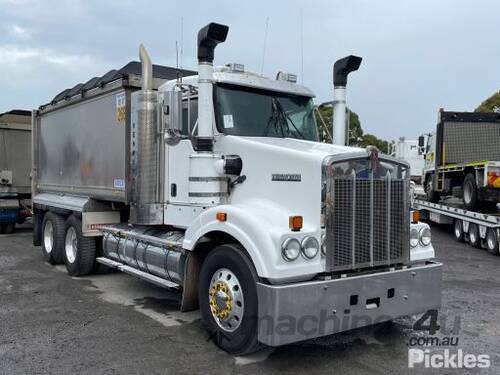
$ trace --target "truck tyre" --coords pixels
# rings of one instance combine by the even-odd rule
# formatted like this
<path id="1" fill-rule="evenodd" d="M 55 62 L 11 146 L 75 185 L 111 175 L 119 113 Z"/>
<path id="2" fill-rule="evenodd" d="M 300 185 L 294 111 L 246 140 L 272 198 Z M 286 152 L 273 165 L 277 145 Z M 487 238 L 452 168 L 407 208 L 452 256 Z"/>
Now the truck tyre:
<path id="1" fill-rule="evenodd" d="M 464 205 L 467 210 L 474 210 L 477 208 L 478 200 L 478 194 L 475 176 L 473 173 L 468 173 L 465 178 L 463 184 L 463 201 Z"/>
<path id="2" fill-rule="evenodd" d="M 439 198 L 439 197 L 438 193 L 434 190 L 433 181 L 434 175 L 430 174 L 426 176 L 424 188 L 426 195 L 427 201 L 435 203 L 436 202 L 438 202 Z"/>
<path id="3" fill-rule="evenodd" d="M 489 252 L 494 255 L 499 255 L 499 250 L 498 239 L 496 231 L 496 229 L 490 228 L 488 228 L 486 234 L 486 244 L 488 252 Z"/>
<path id="4" fill-rule="evenodd" d="M 231 354 L 240 355 L 256 351 L 260 346 L 257 340 L 258 302 L 256 285 L 258 278 L 252 263 L 239 244 L 225 244 L 216 247 L 205 259 L 201 267 L 198 295 L 200 308 L 204 324 L 210 336 L 217 346 Z"/>
<path id="5" fill-rule="evenodd" d="M 454 222 L 454 236 L 457 242 L 463 242 L 464 238 L 463 225 L 462 220 L 458 219 L 455 219 Z"/>
<path id="6" fill-rule="evenodd" d="M 469 226 L 469 239 L 470 245 L 476 248 L 481 248 L 481 237 L 480 239 L 479 229 L 478 225 L 474 223 L 470 223 Z"/>
<path id="7" fill-rule="evenodd" d="M 66 221 L 65 226 L 64 253 L 64 261 L 68 274 L 72 276 L 81 276 L 86 275 L 92 272 L 94 265 L 96 253 L 96 242 L 94 237 L 84 237 L 82 234 L 82 230 L 81 221 L 72 214 Z"/>
<path id="8" fill-rule="evenodd" d="M 42 252 L 46 260 L 50 264 L 61 264 L 63 261 L 64 233 L 65 223 L 63 217 L 52 212 L 48 212 L 44 215 L 41 227 L 41 238 Z"/>
<path id="9" fill-rule="evenodd" d="M 1 233 L 8 234 L 10 234 L 14 232 L 15 230 L 15 223 L 13 222 L 6 222 L 2 224 L 0 224 L 2 227 L 2 229 L 0 229 Z"/>
<path id="10" fill-rule="evenodd" d="M 38 209 L 34 209 L 33 212 L 33 246 L 41 246 L 42 244 L 42 224 L 44 216 L 44 212 L 43 211 Z"/>

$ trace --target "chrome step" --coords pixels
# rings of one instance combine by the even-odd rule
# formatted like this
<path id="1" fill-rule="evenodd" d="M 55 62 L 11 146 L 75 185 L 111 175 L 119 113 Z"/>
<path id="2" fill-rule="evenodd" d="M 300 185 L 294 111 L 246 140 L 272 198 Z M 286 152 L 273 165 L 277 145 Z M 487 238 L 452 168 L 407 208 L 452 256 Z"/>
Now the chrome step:
<path id="1" fill-rule="evenodd" d="M 161 287 L 173 289 L 179 288 L 179 285 L 175 283 L 145 272 L 141 271 L 129 266 L 113 260 L 103 257 L 99 257 L 95 260 L 102 264 L 111 268 L 114 268 L 131 275 Z"/>

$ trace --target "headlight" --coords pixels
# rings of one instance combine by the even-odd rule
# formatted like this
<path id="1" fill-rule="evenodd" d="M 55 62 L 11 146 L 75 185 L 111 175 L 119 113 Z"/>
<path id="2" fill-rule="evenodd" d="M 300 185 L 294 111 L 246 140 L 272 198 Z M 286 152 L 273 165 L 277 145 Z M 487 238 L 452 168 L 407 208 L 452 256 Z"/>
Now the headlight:
<path id="1" fill-rule="evenodd" d="M 420 238 L 420 241 L 423 246 L 428 246 L 431 242 L 431 232 L 430 228 L 426 227 L 425 227 L 421 229 L 419 234 Z"/>
<path id="2" fill-rule="evenodd" d="M 293 238 L 288 238 L 283 242 L 281 250 L 283 258 L 287 261 L 292 261 L 296 259 L 299 255 L 301 251 L 301 245 L 299 241 L 297 239 Z"/>
<path id="3" fill-rule="evenodd" d="M 410 246 L 413 248 L 417 246 L 419 242 L 419 233 L 417 229 L 414 228 L 410 230 Z"/>
<path id="4" fill-rule="evenodd" d="M 319 248 L 319 244 L 318 240 L 314 237 L 311 236 L 307 236 L 302 240 L 301 249 L 303 256 L 308 259 L 312 259 L 318 254 Z"/>

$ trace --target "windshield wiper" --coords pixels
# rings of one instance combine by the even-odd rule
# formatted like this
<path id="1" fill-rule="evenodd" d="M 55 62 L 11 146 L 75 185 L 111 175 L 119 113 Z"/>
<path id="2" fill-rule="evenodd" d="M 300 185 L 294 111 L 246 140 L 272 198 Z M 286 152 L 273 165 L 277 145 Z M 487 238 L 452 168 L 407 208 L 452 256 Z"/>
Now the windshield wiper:
<path id="1" fill-rule="evenodd" d="M 291 134 L 292 132 L 289 125 L 289 121 L 297 134 L 303 139 L 305 139 L 304 135 L 300 132 L 293 122 L 289 115 L 285 112 L 278 98 L 274 97 L 273 96 L 271 106 L 272 104 L 272 112 L 263 136 L 267 136 L 268 135 L 271 124 L 274 124 L 275 128 L 281 132 L 281 136 L 285 138 L 285 130 L 287 134 Z"/>

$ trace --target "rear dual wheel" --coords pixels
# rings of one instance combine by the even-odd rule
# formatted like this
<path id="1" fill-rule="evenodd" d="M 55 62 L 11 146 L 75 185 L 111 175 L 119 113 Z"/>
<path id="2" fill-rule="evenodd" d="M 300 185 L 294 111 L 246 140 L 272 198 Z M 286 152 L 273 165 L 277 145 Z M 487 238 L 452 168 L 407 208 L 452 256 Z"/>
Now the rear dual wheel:
<path id="1" fill-rule="evenodd" d="M 489 252 L 494 255 L 500 255 L 499 250 L 498 238 L 497 234 L 496 229 L 490 228 L 488 228 L 486 234 L 486 245 L 488 252 Z"/>
<path id="2" fill-rule="evenodd" d="M 42 241 L 42 252 L 47 262 L 51 264 L 61 264 L 63 261 L 63 257 L 64 235 L 65 221 L 63 216 L 48 211 L 44 216 L 42 223 L 41 235 Z"/>
<path id="3" fill-rule="evenodd" d="M 66 268 L 69 275 L 76 276 L 82 276 L 91 273 L 93 269 L 96 255 L 96 241 L 94 237 L 84 237 L 82 234 L 82 229 L 81 220 L 75 216 L 72 215 L 67 218 L 65 225 L 64 246 L 63 256 Z"/>
<path id="4" fill-rule="evenodd" d="M 454 224 L 454 236 L 457 242 L 462 242 L 464 241 L 464 237 L 463 224 L 461 220 L 457 219 L 455 219 Z"/>
<path id="5" fill-rule="evenodd" d="M 474 223 L 470 223 L 469 226 L 469 230 L 468 232 L 470 245 L 476 248 L 481 248 L 481 240 L 478 225 Z"/>

